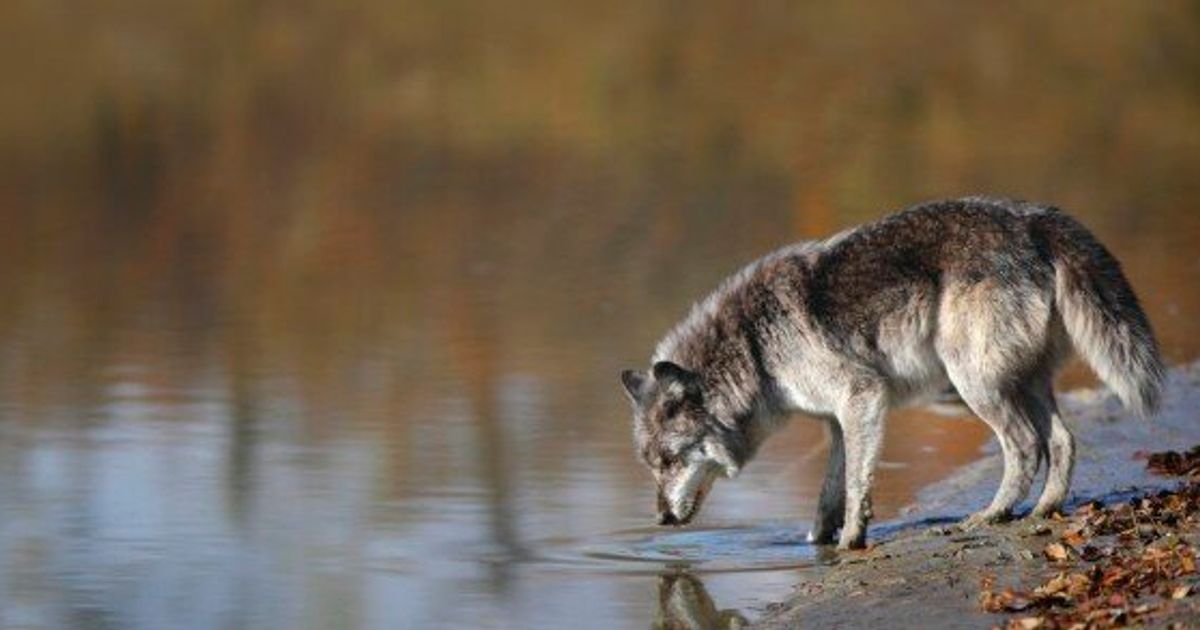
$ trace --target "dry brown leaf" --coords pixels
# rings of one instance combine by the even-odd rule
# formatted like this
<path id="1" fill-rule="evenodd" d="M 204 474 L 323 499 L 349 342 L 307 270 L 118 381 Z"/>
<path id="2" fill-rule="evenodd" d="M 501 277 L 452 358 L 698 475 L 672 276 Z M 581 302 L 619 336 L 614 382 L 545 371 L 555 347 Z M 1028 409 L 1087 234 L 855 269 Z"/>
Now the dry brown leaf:
<path id="1" fill-rule="evenodd" d="M 1118 582 L 1126 579 L 1130 575 L 1130 571 L 1122 568 L 1114 568 L 1104 573 L 1101 583 L 1103 586 L 1108 587 Z"/>
<path id="2" fill-rule="evenodd" d="M 1002 612 L 1018 612 L 1029 608 L 1033 602 L 1026 594 L 1015 592 L 1010 589 L 999 593 L 985 591 L 980 594 L 980 604 L 984 611 L 993 613 Z"/>
<path id="3" fill-rule="evenodd" d="M 1200 482 L 1190 482 L 1180 488 L 1146 495 L 1128 502 L 1107 507 L 1094 503 L 1080 507 L 1069 517 L 1058 540 L 1043 547 L 1042 554 L 1051 563 L 1082 559 L 1079 572 L 1060 571 L 1029 592 L 1010 589 L 993 593 L 994 577 L 983 579 L 981 602 L 985 610 L 997 613 L 1022 613 L 1031 615 L 1003 623 L 1005 628 L 1099 629 L 1142 623 L 1157 610 L 1171 610 L 1172 601 L 1191 597 L 1196 588 L 1194 584 L 1179 584 L 1179 578 L 1200 572 L 1190 533 L 1200 529 Z M 1200 456 L 1200 447 L 1188 455 Z M 1044 529 L 1032 528 L 1034 534 Z"/>
<path id="4" fill-rule="evenodd" d="M 1067 546 L 1066 546 L 1061 543 L 1051 543 L 1044 548 L 1043 552 L 1047 558 L 1053 561 L 1064 561 L 1070 557 L 1070 553 Z"/>
<path id="5" fill-rule="evenodd" d="M 1037 588 L 1035 592 L 1045 594 L 1051 594 L 1063 591 L 1069 588 L 1070 584 L 1067 578 L 1067 574 L 1061 572 L 1041 586 Z"/>
<path id="6" fill-rule="evenodd" d="M 1073 547 L 1078 548 L 1085 544 L 1085 537 L 1078 531 L 1073 530 L 1065 532 L 1062 536 L 1062 542 Z"/>

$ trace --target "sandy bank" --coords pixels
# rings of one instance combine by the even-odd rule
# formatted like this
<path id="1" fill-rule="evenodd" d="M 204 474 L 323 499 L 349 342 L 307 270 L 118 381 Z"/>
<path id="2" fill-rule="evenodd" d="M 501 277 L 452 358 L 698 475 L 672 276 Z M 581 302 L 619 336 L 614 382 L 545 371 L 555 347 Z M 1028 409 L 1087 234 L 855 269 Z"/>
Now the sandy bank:
<path id="1" fill-rule="evenodd" d="M 1183 480 L 1155 475 L 1146 469 L 1146 453 L 1186 449 L 1200 442 L 1200 362 L 1171 371 L 1162 412 L 1151 422 L 1130 418 L 1103 389 L 1060 395 L 1060 405 L 1077 438 L 1079 457 L 1067 518 L 1056 521 L 1023 520 L 964 533 L 950 533 L 936 523 L 952 522 L 985 504 L 1000 479 L 1001 461 L 995 452 L 921 493 L 918 502 L 904 513 L 918 524 L 864 551 L 830 555 L 828 563 L 801 570 L 794 597 L 769 606 L 758 627 L 915 627 L 980 628 L 1019 622 L 1029 627 L 1068 627 L 1092 613 L 1091 627 L 1130 623 L 1162 628 L 1183 621 L 1186 627 L 1196 627 L 1200 618 L 1200 578 L 1185 568 L 1162 569 L 1155 550 L 1169 545 L 1171 553 L 1187 554 L 1200 543 L 1200 515 L 1151 517 L 1138 498 L 1180 488 Z M 1142 562 L 1144 558 L 1170 576 L 1125 601 L 1110 599 L 1112 582 L 1105 571 L 1120 571 L 1122 562 Z M 1088 529 L 1090 520 L 1129 510 L 1134 533 Z M 1074 583 L 1073 599 L 1052 592 Z M 1046 547 L 1065 542 L 1065 557 Z M 1108 506 L 1079 508 L 1094 500 Z"/>

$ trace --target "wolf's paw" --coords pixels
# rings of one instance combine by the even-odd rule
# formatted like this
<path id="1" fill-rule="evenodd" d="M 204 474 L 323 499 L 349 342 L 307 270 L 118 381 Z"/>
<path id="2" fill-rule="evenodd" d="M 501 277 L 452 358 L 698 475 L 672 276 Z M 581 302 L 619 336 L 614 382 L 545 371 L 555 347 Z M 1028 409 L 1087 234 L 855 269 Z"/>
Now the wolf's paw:
<path id="1" fill-rule="evenodd" d="M 929 528 L 925 532 L 927 536 L 934 537 L 948 536 L 956 533 L 959 531 L 957 523 L 953 525 L 935 525 Z"/>
<path id="2" fill-rule="evenodd" d="M 962 521 L 957 525 L 957 529 L 964 532 L 971 531 L 980 527 L 1005 522 L 1011 519 L 1011 514 L 1007 511 L 1003 511 L 997 512 L 985 510 L 971 515 Z"/>
<path id="3" fill-rule="evenodd" d="M 851 530 L 843 530 L 837 546 L 837 550 L 851 550 L 862 549 L 866 547 L 866 534 L 865 529 L 856 532 Z"/>
<path id="4" fill-rule="evenodd" d="M 1042 505 L 1038 504 L 1030 514 L 1030 517 L 1037 519 L 1053 519 L 1057 517 L 1061 517 L 1063 513 L 1061 509 L 1061 505 Z"/>

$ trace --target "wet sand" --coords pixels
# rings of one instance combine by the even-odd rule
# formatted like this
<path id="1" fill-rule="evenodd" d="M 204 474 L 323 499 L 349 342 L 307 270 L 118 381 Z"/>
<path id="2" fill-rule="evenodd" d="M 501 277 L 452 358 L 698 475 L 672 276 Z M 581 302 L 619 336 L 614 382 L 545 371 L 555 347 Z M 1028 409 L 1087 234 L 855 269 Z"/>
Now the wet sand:
<path id="1" fill-rule="evenodd" d="M 1072 539 L 1095 513 L 1089 502 L 1098 501 L 1110 510 L 1131 510 L 1130 502 L 1181 488 L 1184 480 L 1156 475 L 1146 469 L 1147 454 L 1168 450 L 1185 450 L 1200 442 L 1200 362 L 1171 371 L 1162 412 L 1150 423 L 1128 416 L 1104 390 L 1075 391 L 1060 396 L 1060 405 L 1077 438 L 1079 457 L 1067 517 L 1060 520 L 1021 520 L 962 533 L 946 526 L 987 502 L 1000 477 L 1001 461 L 995 452 L 921 493 L 919 501 L 904 513 L 919 523 L 860 552 L 830 553 L 825 564 L 801 570 L 794 596 L 785 601 L 767 605 L 757 627 L 920 627 L 975 628 L 1022 624 L 1026 627 L 1069 627 L 1080 620 L 1064 621 L 1081 608 L 1073 602 L 1041 609 L 1019 598 L 997 603 L 1003 593 L 1043 593 L 1056 576 L 1096 575 L 1097 590 L 1104 564 L 1135 557 L 1168 543 L 1186 551 L 1200 543 L 1200 517 L 1169 518 L 1140 539 L 1114 535 L 1095 537 L 1091 561 L 1082 559 L 1078 550 L 1065 544 L 1066 556 L 1055 561 L 1056 549 L 1046 547 Z M 1200 627 L 1200 580 L 1193 569 L 1129 601 L 1118 601 L 1093 614 L 1092 627 L 1129 624 L 1152 627 Z"/>

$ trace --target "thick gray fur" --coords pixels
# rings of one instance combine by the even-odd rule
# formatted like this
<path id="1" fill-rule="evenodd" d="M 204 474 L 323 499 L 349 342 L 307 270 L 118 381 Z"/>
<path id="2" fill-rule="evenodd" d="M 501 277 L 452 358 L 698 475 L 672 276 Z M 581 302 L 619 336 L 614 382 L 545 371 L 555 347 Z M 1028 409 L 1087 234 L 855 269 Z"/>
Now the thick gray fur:
<path id="1" fill-rule="evenodd" d="M 863 547 L 870 513 L 870 491 L 882 443 L 884 419 L 889 409 L 929 400 L 951 387 L 995 431 L 1005 456 L 1003 479 L 991 504 L 965 521 L 966 526 L 1010 518 L 1013 507 L 1027 495 L 1042 462 L 1047 461 L 1047 481 L 1033 513 L 1041 517 L 1059 509 L 1067 495 L 1074 461 L 1074 440 L 1058 413 L 1051 385 L 1055 372 L 1075 349 L 1128 407 L 1145 416 L 1157 407 L 1165 370 L 1150 325 L 1115 258 L 1080 223 L 1055 208 L 1008 200 L 970 198 L 925 203 L 822 241 L 790 245 L 752 263 L 721 284 L 657 345 L 649 372 L 625 371 L 621 377 L 634 408 L 635 445 L 657 481 L 660 523 L 683 524 L 693 517 L 719 472 L 734 476 L 788 413 L 800 412 L 828 421 L 832 438 L 830 460 L 810 540 L 830 544 L 840 528 L 840 548 Z"/>

